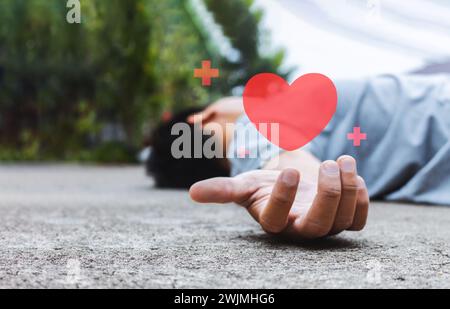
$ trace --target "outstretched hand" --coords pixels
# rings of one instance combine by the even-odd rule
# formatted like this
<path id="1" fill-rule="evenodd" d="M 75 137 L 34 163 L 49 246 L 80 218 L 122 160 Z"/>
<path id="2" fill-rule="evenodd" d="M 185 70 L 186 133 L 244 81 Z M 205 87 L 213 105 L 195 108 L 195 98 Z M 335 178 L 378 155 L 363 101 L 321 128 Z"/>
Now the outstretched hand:
<path id="1" fill-rule="evenodd" d="M 190 190 L 190 194 L 193 200 L 202 203 L 227 203 L 234 202 L 246 208 L 250 214 L 261 226 L 267 233 L 284 235 L 302 239 L 313 239 L 337 234 L 345 230 L 360 231 L 365 227 L 368 215 L 369 201 L 368 193 L 363 179 L 357 175 L 356 161 L 351 156 L 344 156 L 335 161 L 326 161 L 321 164 L 319 172 L 318 183 L 308 183 L 301 180 L 299 171 L 292 169 L 286 169 L 282 171 L 268 170 L 257 170 L 245 173 L 233 178 L 215 178 L 199 182 L 193 185 Z"/>

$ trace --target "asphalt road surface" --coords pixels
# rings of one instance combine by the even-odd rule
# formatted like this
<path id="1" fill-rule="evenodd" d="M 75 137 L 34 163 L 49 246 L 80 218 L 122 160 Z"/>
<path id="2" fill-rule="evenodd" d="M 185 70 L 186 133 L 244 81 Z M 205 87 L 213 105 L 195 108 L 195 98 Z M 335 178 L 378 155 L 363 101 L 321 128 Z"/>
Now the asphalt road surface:
<path id="1" fill-rule="evenodd" d="M 373 203 L 368 228 L 360 233 L 345 233 L 337 237 L 308 243 L 288 242 L 265 235 L 242 208 L 231 205 L 197 205 L 191 201 L 185 191 L 155 190 L 141 167 L 107 167 L 56 165 L 52 166 L 0 166 L 0 288 L 320 288 L 450 288 L 450 207 L 412 206 L 395 204 Z"/>

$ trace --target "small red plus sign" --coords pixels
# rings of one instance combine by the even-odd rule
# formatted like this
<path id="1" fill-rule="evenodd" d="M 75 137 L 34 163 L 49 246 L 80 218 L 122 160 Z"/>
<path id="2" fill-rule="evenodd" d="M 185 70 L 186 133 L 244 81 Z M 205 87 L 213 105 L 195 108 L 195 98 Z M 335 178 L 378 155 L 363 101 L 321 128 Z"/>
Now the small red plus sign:
<path id="1" fill-rule="evenodd" d="M 354 133 L 348 133 L 347 135 L 347 139 L 349 140 L 353 140 L 353 144 L 355 147 L 359 147 L 361 144 L 361 140 L 366 140 L 367 138 L 367 134 L 363 133 L 361 133 L 361 128 L 359 127 L 354 127 L 353 132 Z"/>
<path id="2" fill-rule="evenodd" d="M 214 78 L 218 78 L 219 76 L 219 70 L 217 69 L 212 69 L 211 66 L 211 61 L 207 60 L 206 60 L 202 62 L 202 68 L 200 69 L 195 69 L 194 72 L 194 77 L 197 78 L 202 78 L 202 85 L 205 86 L 211 86 L 211 79 Z"/>

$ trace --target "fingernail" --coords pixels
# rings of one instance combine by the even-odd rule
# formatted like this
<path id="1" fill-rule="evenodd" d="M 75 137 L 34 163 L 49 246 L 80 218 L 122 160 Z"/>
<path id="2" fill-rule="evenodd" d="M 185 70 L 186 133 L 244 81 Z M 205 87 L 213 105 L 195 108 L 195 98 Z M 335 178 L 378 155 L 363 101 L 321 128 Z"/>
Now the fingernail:
<path id="1" fill-rule="evenodd" d="M 289 186 L 296 186 L 298 181 L 298 173 L 292 170 L 293 171 L 290 170 L 282 172 L 281 181 L 285 184 Z"/>
<path id="2" fill-rule="evenodd" d="M 341 164 L 342 170 L 345 172 L 354 172 L 356 168 L 354 160 L 353 160 L 349 158 L 345 158 L 340 162 Z"/>
<path id="3" fill-rule="evenodd" d="M 323 169 L 326 174 L 334 176 L 337 175 L 339 175 L 339 167 L 337 163 L 333 161 L 326 161 L 323 165 Z"/>

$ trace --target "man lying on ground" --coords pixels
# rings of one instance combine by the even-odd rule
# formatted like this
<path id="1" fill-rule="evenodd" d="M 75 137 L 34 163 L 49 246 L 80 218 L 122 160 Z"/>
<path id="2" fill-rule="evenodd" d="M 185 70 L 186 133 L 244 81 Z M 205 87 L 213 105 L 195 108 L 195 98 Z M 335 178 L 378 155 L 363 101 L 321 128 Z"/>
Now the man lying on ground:
<path id="1" fill-rule="evenodd" d="M 403 76 L 383 76 L 367 80 L 337 82 L 338 98 L 338 110 L 328 126 L 316 139 L 302 149 L 292 152 L 283 152 L 258 134 L 243 113 L 242 101 L 238 98 L 226 98 L 189 117 L 193 110 L 179 115 L 164 123 L 155 131 L 152 155 L 148 163 L 148 171 L 154 175 L 157 185 L 165 187 L 190 187 L 190 195 L 194 200 L 203 203 L 236 203 L 245 207 L 266 232 L 304 239 L 312 239 L 337 234 L 345 230 L 359 231 L 364 228 L 368 216 L 369 197 L 385 200 L 450 205 L 450 77 L 442 75 L 433 77 Z M 179 122 L 188 123 L 194 129 L 196 119 L 201 119 L 203 128 L 207 131 L 209 125 L 226 127 L 228 123 L 235 123 L 235 133 L 245 133 L 239 136 L 257 136 L 256 141 L 243 142 L 225 130 L 209 130 L 224 146 L 228 158 L 198 159 L 174 159 L 171 144 L 179 137 L 171 134 L 173 125 Z M 353 132 L 355 127 L 361 127 L 368 137 L 360 147 L 355 147 L 346 134 Z M 251 152 L 258 153 L 256 157 L 246 156 Z M 242 148 L 245 155 L 237 155 Z M 204 136 L 202 142 L 208 141 L 208 136 Z"/>

